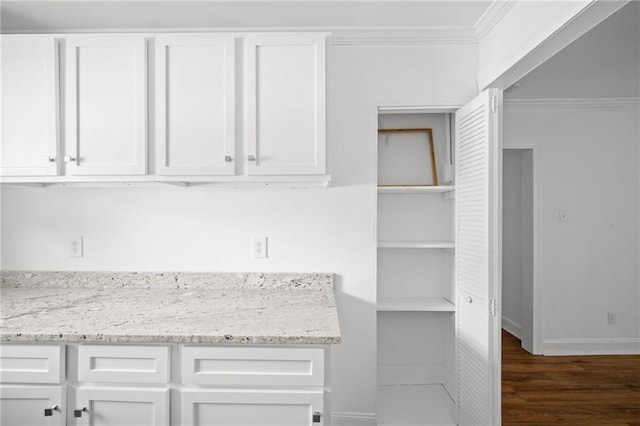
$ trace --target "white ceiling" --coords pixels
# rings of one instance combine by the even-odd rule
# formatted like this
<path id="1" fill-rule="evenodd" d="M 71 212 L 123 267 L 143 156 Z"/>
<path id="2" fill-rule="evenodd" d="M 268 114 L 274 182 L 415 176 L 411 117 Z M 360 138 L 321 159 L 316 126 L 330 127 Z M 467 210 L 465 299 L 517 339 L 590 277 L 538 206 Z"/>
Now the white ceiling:
<path id="1" fill-rule="evenodd" d="M 640 2 L 632 1 L 519 81 L 521 86 L 504 95 L 508 98 L 599 98 L 640 97 Z"/>
<path id="2" fill-rule="evenodd" d="M 68 32 L 88 30 L 123 30 L 211 28 L 243 28 L 250 27 L 277 28 L 297 28 L 301 27 L 322 28 L 352 28 L 463 27 L 472 28 L 492 1 L 433 1 L 429 0 L 407 1 L 396 0 L 378 1 L 337 1 L 333 0 L 299 1 L 228 1 L 85 1 L 18 1 L 4 0 L 0 6 L 2 14 L 0 23 L 2 32 Z"/>

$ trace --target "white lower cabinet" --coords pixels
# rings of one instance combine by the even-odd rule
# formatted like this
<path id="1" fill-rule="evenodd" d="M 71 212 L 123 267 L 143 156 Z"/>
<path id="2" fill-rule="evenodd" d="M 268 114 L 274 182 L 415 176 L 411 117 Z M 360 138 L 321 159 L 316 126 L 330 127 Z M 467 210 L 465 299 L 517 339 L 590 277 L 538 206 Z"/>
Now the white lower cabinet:
<path id="1" fill-rule="evenodd" d="M 326 346 L 282 346 L 278 347 L 207 345 L 109 345 L 68 343 L 60 345 L 32 344 L 3 344 L 0 349 L 0 425 L 5 426 L 210 426 L 316 426 L 325 424 L 326 412 L 325 370 Z"/>
<path id="2" fill-rule="evenodd" d="M 75 406 L 72 414 L 78 426 L 169 426 L 169 388 L 141 388 L 81 386 L 76 390 Z"/>
<path id="3" fill-rule="evenodd" d="M 0 425 L 5 426 L 61 426 L 65 424 L 65 386 L 40 385 L 1 385 L 0 390 Z"/>
<path id="4" fill-rule="evenodd" d="M 206 426 L 314 426 L 323 424 L 323 390 L 259 390 L 237 389 L 186 389 L 181 392 L 181 425 Z"/>

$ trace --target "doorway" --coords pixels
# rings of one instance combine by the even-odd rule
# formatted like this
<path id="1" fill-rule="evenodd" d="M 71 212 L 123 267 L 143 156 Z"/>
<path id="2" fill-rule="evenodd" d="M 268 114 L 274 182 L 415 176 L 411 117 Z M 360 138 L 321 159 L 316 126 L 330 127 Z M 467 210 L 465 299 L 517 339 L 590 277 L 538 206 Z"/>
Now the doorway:
<path id="1" fill-rule="evenodd" d="M 536 263 L 535 236 L 536 210 L 535 189 L 535 146 L 509 146 L 505 145 L 503 152 L 503 226 L 502 297 L 502 328 L 520 340 L 522 348 L 530 353 L 537 354 L 535 312 L 535 267 Z"/>

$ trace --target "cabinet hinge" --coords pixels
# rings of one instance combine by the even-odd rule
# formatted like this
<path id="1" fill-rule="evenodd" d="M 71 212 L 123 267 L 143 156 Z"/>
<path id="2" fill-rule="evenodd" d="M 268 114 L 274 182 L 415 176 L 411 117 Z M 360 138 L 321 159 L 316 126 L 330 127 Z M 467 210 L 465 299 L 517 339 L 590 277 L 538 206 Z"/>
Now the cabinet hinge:
<path id="1" fill-rule="evenodd" d="M 491 300 L 490 298 L 490 312 L 491 316 L 495 317 L 497 314 L 497 302 L 496 298 L 492 298 Z"/>
<path id="2" fill-rule="evenodd" d="M 321 413 L 317 411 L 313 413 L 312 420 L 313 423 L 320 423 L 321 421 Z"/>
<path id="3" fill-rule="evenodd" d="M 490 103 L 490 108 L 492 113 L 495 113 L 497 110 L 497 97 L 495 96 L 491 96 Z"/>

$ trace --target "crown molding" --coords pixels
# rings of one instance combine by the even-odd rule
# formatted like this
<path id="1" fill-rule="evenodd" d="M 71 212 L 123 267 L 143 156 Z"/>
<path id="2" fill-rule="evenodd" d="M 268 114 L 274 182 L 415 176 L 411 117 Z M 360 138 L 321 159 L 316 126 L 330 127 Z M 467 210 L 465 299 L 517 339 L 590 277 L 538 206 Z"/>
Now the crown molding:
<path id="1" fill-rule="evenodd" d="M 441 44 L 477 44 L 477 38 L 474 28 L 470 27 L 442 27 L 408 28 L 399 28 L 379 27 L 381 28 L 339 29 L 334 29 L 330 30 L 332 34 L 332 45 L 340 46 L 359 45 L 418 45 Z"/>
<path id="2" fill-rule="evenodd" d="M 34 31 L 26 32 L 21 30 L 5 31 L 1 34 L 10 35 L 23 35 L 32 34 L 62 36 L 69 34 L 143 34 L 150 37 L 156 34 L 175 33 L 217 33 L 222 34 L 256 32 L 262 33 L 279 32 L 322 32 L 331 34 L 330 43 L 335 46 L 380 45 L 470 44 L 478 44 L 474 27 L 340 27 L 317 26 L 319 27 L 273 27 L 195 28 L 130 28 L 108 29 L 75 29 L 55 31 Z"/>
<path id="3" fill-rule="evenodd" d="M 551 98 L 529 99 L 515 99 L 503 98 L 504 105 L 519 106 L 551 106 L 566 107 L 589 108 L 617 108 L 640 107 L 640 98 L 636 97 L 631 97 L 627 98 Z"/>
<path id="4" fill-rule="evenodd" d="M 480 41 L 485 38 L 488 34 L 500 21 L 515 4 L 518 0 L 494 0 L 484 13 L 481 16 L 475 24 L 474 27 L 478 41 Z"/>

